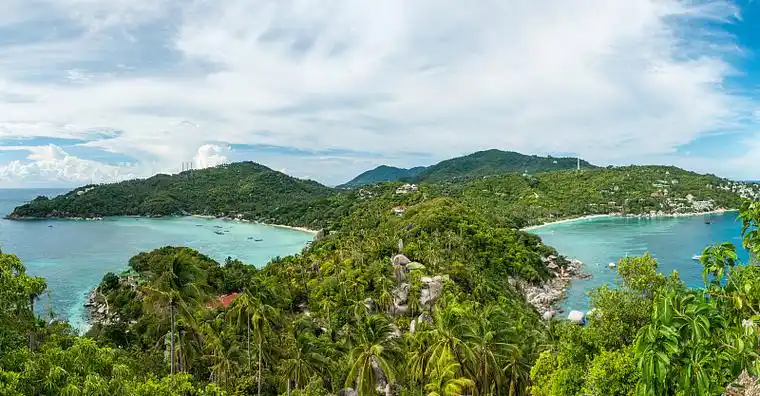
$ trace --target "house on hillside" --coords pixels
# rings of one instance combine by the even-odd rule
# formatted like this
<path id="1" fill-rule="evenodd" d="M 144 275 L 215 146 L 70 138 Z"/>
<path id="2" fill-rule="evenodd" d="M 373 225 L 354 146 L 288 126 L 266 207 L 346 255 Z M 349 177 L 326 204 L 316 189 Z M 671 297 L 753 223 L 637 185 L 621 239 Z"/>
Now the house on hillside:
<path id="1" fill-rule="evenodd" d="M 238 295 L 237 291 L 232 293 L 219 296 L 217 300 L 212 301 L 207 304 L 207 308 L 227 308 L 234 300 Z"/>
<path id="2" fill-rule="evenodd" d="M 395 215 L 397 216 L 401 216 L 403 215 L 405 211 L 404 207 L 400 206 L 397 206 L 392 209 Z"/>
<path id="3" fill-rule="evenodd" d="M 416 192 L 420 189 L 419 188 L 416 184 L 411 184 L 407 183 L 397 188 L 396 193 L 397 194 L 406 194 Z"/>

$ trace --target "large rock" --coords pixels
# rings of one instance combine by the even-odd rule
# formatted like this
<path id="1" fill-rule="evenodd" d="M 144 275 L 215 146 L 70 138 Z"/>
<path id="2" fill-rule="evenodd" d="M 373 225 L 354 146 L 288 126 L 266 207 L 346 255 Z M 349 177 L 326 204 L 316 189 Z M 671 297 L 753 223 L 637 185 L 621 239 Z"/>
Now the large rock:
<path id="1" fill-rule="evenodd" d="M 404 305 L 407 303 L 410 290 L 410 285 L 407 283 L 403 283 L 393 290 L 394 302 L 395 305 Z"/>
<path id="2" fill-rule="evenodd" d="M 393 314 L 397 316 L 402 316 L 406 315 L 409 311 L 409 309 L 408 305 L 394 305 L 393 310 Z"/>
<path id="3" fill-rule="evenodd" d="M 442 292 L 443 281 L 449 278 L 445 276 L 438 275 L 433 277 L 421 277 L 422 288 L 420 296 L 420 301 L 421 305 L 426 306 L 432 306 L 439 297 L 441 296 Z"/>
<path id="4" fill-rule="evenodd" d="M 405 266 L 411 262 L 411 260 L 404 255 L 402 254 L 398 254 L 393 257 L 391 261 L 392 265 L 397 266 Z"/>
<path id="5" fill-rule="evenodd" d="M 405 281 L 406 279 L 406 271 L 404 267 L 404 266 L 399 265 L 395 265 L 393 266 L 394 270 L 394 275 L 396 282 L 400 283 Z"/>
<path id="6" fill-rule="evenodd" d="M 554 316 L 555 312 L 552 310 L 547 310 L 543 315 L 543 319 L 546 321 L 551 321 Z"/>
<path id="7" fill-rule="evenodd" d="M 585 315 L 582 311 L 572 310 L 568 315 L 568 320 L 575 324 L 582 325 L 585 323 Z"/>
<path id="8" fill-rule="evenodd" d="M 384 392 L 385 388 L 388 383 L 387 378 L 385 374 L 377 362 L 376 358 L 372 357 L 371 362 L 371 367 L 374 373 L 376 381 L 375 383 L 377 392 L 380 393 Z"/>
<path id="9" fill-rule="evenodd" d="M 363 302 L 366 308 L 369 313 L 373 313 L 377 312 L 377 305 L 374 301 L 373 299 L 368 297 Z"/>
<path id="10" fill-rule="evenodd" d="M 358 392 L 352 388 L 344 388 L 344 389 L 339 390 L 337 395 L 340 396 L 358 396 Z"/>

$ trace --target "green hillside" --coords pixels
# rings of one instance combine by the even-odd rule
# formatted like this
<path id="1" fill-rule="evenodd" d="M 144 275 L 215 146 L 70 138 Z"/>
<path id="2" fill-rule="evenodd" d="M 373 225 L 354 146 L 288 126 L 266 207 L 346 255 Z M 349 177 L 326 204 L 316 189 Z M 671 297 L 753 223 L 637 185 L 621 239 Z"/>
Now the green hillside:
<path id="1" fill-rule="evenodd" d="M 409 181 L 435 183 L 449 181 L 459 178 L 470 178 L 507 173 L 526 173 L 530 174 L 560 170 L 576 169 L 578 164 L 577 158 L 557 157 L 543 157 L 532 155 L 526 155 L 514 152 L 492 149 L 474 153 L 466 156 L 449 159 L 429 167 L 414 177 L 409 178 Z M 595 167 L 582 159 L 579 164 L 585 169 Z"/>
<path id="2" fill-rule="evenodd" d="M 250 220 L 298 224 L 304 222 L 298 217 L 310 210 L 310 205 L 334 194 L 334 190 L 316 182 L 297 179 L 252 162 L 244 162 L 206 169 L 189 171 L 174 175 L 160 174 L 147 179 L 132 180 L 111 184 L 85 186 L 51 199 L 40 197 L 28 204 L 18 207 L 8 217 L 14 219 L 56 217 L 81 217 L 86 218 L 127 215 L 157 216 L 191 214 L 235 217 L 239 215 Z"/>
<path id="3" fill-rule="evenodd" d="M 381 182 L 389 182 L 407 178 L 411 178 L 417 175 L 426 169 L 426 167 L 416 167 L 408 169 L 404 168 L 400 168 L 384 165 L 382 165 L 362 173 L 350 181 L 336 187 L 339 188 L 355 188 Z"/>
<path id="4" fill-rule="evenodd" d="M 526 155 L 514 152 L 491 149 L 470 154 L 465 156 L 448 159 L 431 166 L 406 169 L 382 165 L 374 169 L 364 172 L 338 188 L 354 188 L 381 182 L 402 181 L 418 183 L 422 182 L 435 183 L 507 173 L 534 173 L 561 170 L 576 169 L 578 164 L 577 158 L 559 157 L 544 157 L 533 155 Z M 581 159 L 580 166 L 585 169 L 592 168 L 595 166 Z"/>
<path id="5" fill-rule="evenodd" d="M 430 185 L 430 194 L 434 196 L 447 196 L 454 197 L 487 214 L 493 221 L 504 221 L 521 226 L 530 225 L 563 218 L 595 214 L 667 214 L 702 212 L 719 209 L 734 209 L 739 207 L 742 198 L 760 198 L 760 186 L 736 182 L 710 175 L 703 175 L 673 167 L 659 166 L 629 166 L 613 168 L 596 168 L 577 171 L 558 171 L 526 176 L 511 174 L 492 176 L 466 182 L 453 182 Z"/>

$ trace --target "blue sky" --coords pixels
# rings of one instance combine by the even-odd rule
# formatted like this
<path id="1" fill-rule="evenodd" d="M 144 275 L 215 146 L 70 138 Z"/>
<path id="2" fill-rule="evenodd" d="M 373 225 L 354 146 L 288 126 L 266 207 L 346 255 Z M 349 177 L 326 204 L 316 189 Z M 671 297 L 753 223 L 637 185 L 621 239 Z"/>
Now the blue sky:
<path id="1" fill-rule="evenodd" d="M 760 3 L 747 1 L 681 0 L 485 0 L 474 3 L 445 0 L 389 0 L 367 7 L 365 1 L 129 0 L 5 0 L 0 3 L 0 187 L 75 185 L 92 181 L 110 181 L 179 170 L 182 162 L 193 161 L 198 168 L 229 161 L 253 160 L 296 176 L 336 185 L 379 163 L 405 167 L 431 164 L 450 157 L 492 147 L 535 154 L 572 153 L 598 164 L 664 163 L 738 179 L 760 179 Z"/>

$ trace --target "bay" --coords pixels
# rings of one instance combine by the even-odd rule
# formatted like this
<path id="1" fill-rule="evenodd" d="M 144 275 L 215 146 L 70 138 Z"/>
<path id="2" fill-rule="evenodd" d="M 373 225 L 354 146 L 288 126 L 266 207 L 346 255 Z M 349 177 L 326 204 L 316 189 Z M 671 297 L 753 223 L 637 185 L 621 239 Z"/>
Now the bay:
<path id="1" fill-rule="evenodd" d="M 51 310 L 59 317 L 68 319 L 75 328 L 84 330 L 88 327 L 83 306 L 87 293 L 95 287 L 107 272 L 119 272 L 127 268 L 128 260 L 138 253 L 169 245 L 190 247 L 221 262 L 230 257 L 261 268 L 274 257 L 298 253 L 313 237 L 311 233 L 273 226 L 193 217 L 165 218 L 158 219 L 121 217 L 94 221 L 57 220 L 21 221 L 0 220 L 0 248 L 5 253 L 15 254 L 26 264 L 28 274 L 46 277 L 49 295 L 43 295 L 37 305 L 38 314 L 45 314 Z M 28 189 L 8 190 L 0 189 L 0 215 L 5 216 L 17 206 L 29 201 L 39 195 L 53 196 L 66 192 L 62 190 L 46 190 Z"/>
<path id="2" fill-rule="evenodd" d="M 658 272 L 669 274 L 673 271 L 678 271 L 679 277 L 690 287 L 703 287 L 701 264 L 691 258 L 695 255 L 700 255 L 705 247 L 719 242 L 730 242 L 737 246 L 741 261 L 747 262 L 748 254 L 741 246 L 741 223 L 736 212 L 682 217 L 639 218 L 629 217 L 606 217 L 551 224 L 528 231 L 539 235 L 545 243 L 556 248 L 560 254 L 581 260 L 584 264 L 583 271 L 592 274 L 592 278 L 586 280 L 574 279 L 561 306 L 566 310 L 589 310 L 589 300 L 587 292 L 604 284 L 613 285 L 618 278 L 616 270 L 607 267 L 610 262 L 617 262 L 624 256 L 638 256 L 648 252 L 659 262 Z"/>

